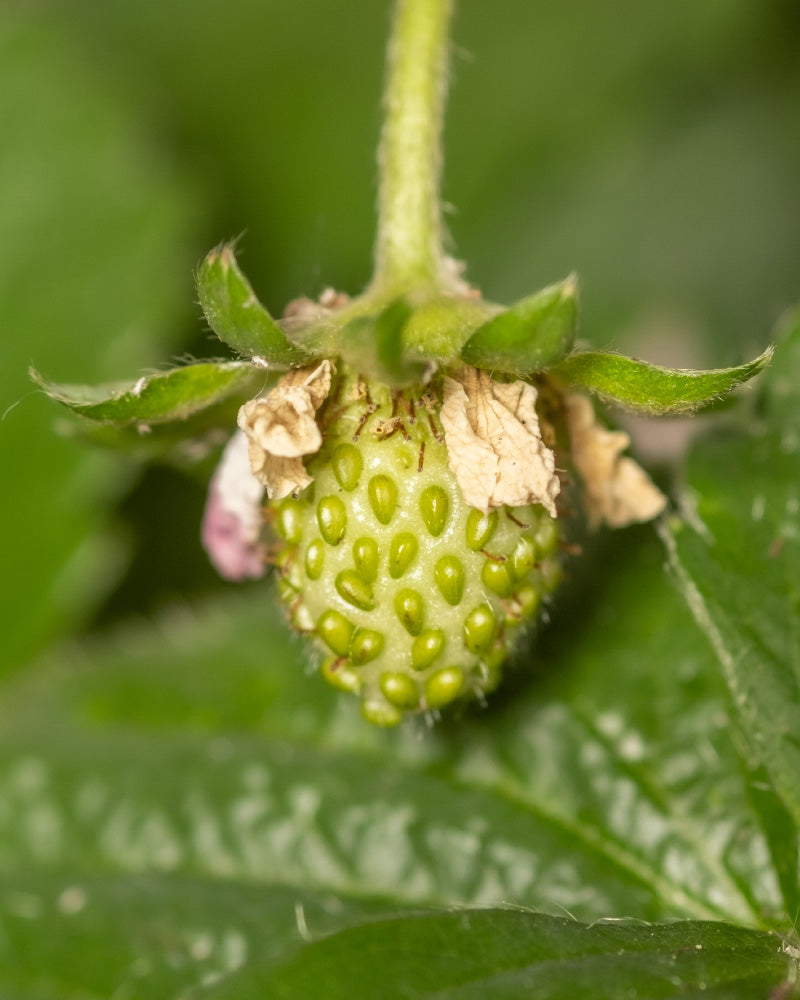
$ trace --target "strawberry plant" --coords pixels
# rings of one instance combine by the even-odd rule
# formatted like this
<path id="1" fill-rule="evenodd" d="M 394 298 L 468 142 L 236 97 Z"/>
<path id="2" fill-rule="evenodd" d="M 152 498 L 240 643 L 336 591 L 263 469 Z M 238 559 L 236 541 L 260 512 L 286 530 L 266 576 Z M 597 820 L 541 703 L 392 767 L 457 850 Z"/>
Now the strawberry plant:
<path id="1" fill-rule="evenodd" d="M 398 3 L 389 58 L 374 278 L 354 300 L 328 289 L 318 302 L 293 300 L 280 324 L 262 306 L 227 245 L 208 254 L 197 277 L 204 314 L 215 333 L 246 361 L 187 365 L 122 386 L 64 387 L 32 375 L 50 396 L 106 428 L 149 432 L 176 423 L 185 442 L 192 420 L 201 420 L 262 373 L 258 394 L 238 410 L 239 435 L 229 445 L 212 491 L 204 532 L 210 556 L 230 578 L 260 576 L 266 567 L 259 483 L 269 502 L 266 512 L 286 546 L 279 549 L 280 588 L 293 627 L 315 637 L 326 657 L 320 671 L 333 685 L 361 695 L 366 717 L 379 725 L 396 725 L 407 711 L 437 710 L 465 696 L 481 698 L 494 687 L 517 632 L 552 592 L 559 576 L 557 499 L 563 490 L 555 459 L 575 468 L 591 520 L 621 526 L 660 514 L 665 499 L 624 452 L 629 439 L 600 425 L 583 390 L 648 414 L 688 413 L 721 397 L 762 370 L 772 351 L 736 368 L 702 372 L 668 370 L 620 356 L 575 348 L 576 282 L 572 276 L 503 310 L 461 279 L 459 264 L 443 253 L 438 185 L 449 3 Z M 267 391 L 271 371 L 290 371 Z"/>
<path id="2" fill-rule="evenodd" d="M 577 282 L 572 276 L 505 307 L 483 297 L 444 250 L 438 177 L 451 3 L 398 0 L 389 51 L 373 277 L 363 292 L 292 300 L 278 321 L 263 307 L 228 243 L 208 253 L 196 276 L 205 320 L 235 357 L 188 363 L 119 383 L 85 386 L 34 380 L 80 418 L 70 433 L 185 465 L 223 452 L 211 479 L 202 526 L 204 547 L 221 575 L 235 582 L 268 577 L 302 646 L 280 630 L 263 585 L 156 640 L 133 637 L 105 645 L 101 664 L 46 662 L 9 687 L 1 706 L 6 730 L 0 834 L 5 854 L 5 987 L 16 995 L 309 996 L 318 991 L 369 997 L 642 995 L 794 996 L 798 801 L 795 528 L 797 330 L 785 329 L 761 385 L 749 432 L 700 443 L 674 507 L 627 451 L 630 437 L 607 422 L 609 405 L 655 417 L 710 408 L 766 368 L 772 349 L 739 366 L 709 370 L 663 368 L 577 341 Z M 608 562 L 584 526 L 629 528 L 630 555 Z M 655 520 L 673 574 L 666 580 L 652 529 L 627 526 Z M 602 565 L 602 587 L 581 594 L 580 581 L 594 561 Z M 501 675 L 510 656 L 520 662 L 506 685 Z M 763 580 L 762 599 L 752 602 L 752 577 Z"/>

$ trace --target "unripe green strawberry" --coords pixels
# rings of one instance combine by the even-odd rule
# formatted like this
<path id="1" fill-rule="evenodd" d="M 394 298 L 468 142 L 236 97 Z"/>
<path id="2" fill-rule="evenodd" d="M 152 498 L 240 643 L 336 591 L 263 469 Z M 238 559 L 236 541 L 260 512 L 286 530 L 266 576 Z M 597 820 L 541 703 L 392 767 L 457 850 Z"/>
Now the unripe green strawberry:
<path id="1" fill-rule="evenodd" d="M 360 696 L 369 721 L 391 726 L 408 713 L 434 711 L 458 699 L 480 698 L 497 684 L 502 660 L 559 578 L 557 505 L 562 483 L 556 464 L 580 485 L 576 499 L 591 524 L 617 527 L 658 517 L 667 499 L 628 455 L 629 435 L 605 426 L 587 392 L 647 414 L 686 413 L 721 398 L 767 365 L 771 350 L 737 368 L 702 373 L 661 369 L 617 354 L 576 348 L 577 284 L 573 275 L 503 309 L 464 281 L 461 266 L 444 253 L 438 191 L 449 4 L 401 0 L 393 25 L 379 162 L 378 222 L 373 279 L 354 300 L 327 288 L 315 302 L 302 298 L 291 302 L 279 322 L 272 318 L 239 268 L 232 244 L 209 252 L 197 274 L 198 295 L 208 324 L 240 360 L 203 362 L 140 377 L 129 388 L 68 386 L 32 376 L 48 394 L 99 427 L 98 440 L 185 461 L 204 457 L 230 423 L 233 401 L 241 401 L 234 433 L 212 478 L 201 536 L 213 565 L 229 580 L 260 578 L 271 560 L 279 567 L 279 587 L 294 628 L 313 636 L 323 656 L 322 673 L 333 685 Z M 264 496 L 267 513 L 281 541 L 276 555 L 264 538 Z"/>
<path id="2" fill-rule="evenodd" d="M 394 725 L 408 712 L 435 710 L 461 698 L 480 698 L 498 684 L 501 664 L 523 625 L 534 618 L 542 598 L 552 591 L 560 577 L 557 522 L 541 506 L 501 507 L 486 514 L 468 506 L 450 468 L 440 417 L 440 388 L 436 382 L 394 391 L 381 382 L 365 382 L 346 366 L 340 366 L 329 396 L 316 415 L 324 436 L 321 449 L 304 464 L 314 482 L 299 493 L 270 503 L 271 521 L 284 546 L 278 557 L 281 593 L 294 628 L 313 635 L 324 657 L 321 673 L 334 686 L 360 695 L 366 717 L 378 725 Z"/>

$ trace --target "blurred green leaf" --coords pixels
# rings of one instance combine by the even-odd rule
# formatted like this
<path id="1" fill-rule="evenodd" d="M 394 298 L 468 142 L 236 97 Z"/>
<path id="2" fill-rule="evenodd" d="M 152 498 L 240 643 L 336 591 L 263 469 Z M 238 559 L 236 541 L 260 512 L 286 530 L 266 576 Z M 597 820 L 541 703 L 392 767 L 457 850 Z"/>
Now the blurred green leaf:
<path id="1" fill-rule="evenodd" d="M 208 253 L 197 274 L 197 288 L 202 308 L 210 326 L 222 341 L 238 353 L 249 358 L 256 356 L 271 367 L 281 368 L 300 363 L 310 356 L 291 343 L 255 295 L 249 283 L 239 268 L 231 245 L 225 245 Z"/>
<path id="2" fill-rule="evenodd" d="M 238 410 L 244 400 L 236 396 L 205 408 L 179 422 L 118 426 L 86 420 L 65 419 L 56 424 L 55 429 L 63 438 L 77 440 L 91 446 L 111 450 L 137 462 L 165 463 L 189 471 L 210 476 L 213 469 L 207 461 L 218 455 L 221 448 L 228 441 L 236 426 Z"/>
<path id="3" fill-rule="evenodd" d="M 70 996 L 86 1000 L 107 1000 L 114 995 L 166 1000 L 187 996 L 187 989 L 213 989 L 251 961 L 286 960 L 303 942 L 303 933 L 324 934 L 370 916 L 378 908 L 367 901 L 351 903 L 322 894 L 314 894 L 297 887 L 266 889 L 229 882 L 146 875 L 118 877 L 95 873 L 75 872 L 0 876 L 0 994 L 7 1000 L 63 1000 Z"/>
<path id="4" fill-rule="evenodd" d="M 800 325 L 797 321 L 780 345 L 763 385 L 763 415 L 752 423 L 746 437 L 723 431 L 699 442 L 692 452 L 687 472 L 686 519 L 663 531 L 679 583 L 695 618 L 710 638 L 756 763 L 763 765 L 797 825 L 800 818 Z"/>
<path id="5" fill-rule="evenodd" d="M 544 9 L 525 0 L 496 0 L 495 4 L 459 3 L 446 133 L 444 195 L 455 209 L 447 219 L 457 257 L 467 262 L 469 276 L 495 302 L 512 302 L 530 288 L 577 270 L 586 307 L 583 335 L 596 347 L 615 346 L 644 357 L 636 335 L 655 318 L 686 331 L 699 355 L 687 365 L 732 364 L 759 343 L 780 309 L 795 300 L 800 252 L 800 121 L 796 113 L 800 84 L 795 5 L 789 2 L 678 0 L 658 7 L 617 0 L 581 0 Z M 230 0 L 225 32 L 220 31 L 217 3 L 197 0 L 187 20 L 184 0 L 121 0 L 103 5 L 91 0 L 47 0 L 48 14 L 85 46 L 88 60 L 126 90 L 144 95 L 187 161 L 200 166 L 214 181 L 205 203 L 215 242 L 246 230 L 247 268 L 273 314 L 301 292 L 314 298 L 327 283 L 353 293 L 368 281 L 374 225 L 374 156 L 386 21 L 385 3 L 344 9 L 319 0 L 292 7 L 274 0 Z"/>
<path id="6" fill-rule="evenodd" d="M 192 253 L 189 240 L 194 182 L 178 175 L 156 152 L 137 119 L 136 105 L 110 87 L 37 5 L 5 5 L 0 30 L 0 124 L 8 139 L 0 150 L 0 185 L 5 197 L 0 220 L 0 371 L 0 462 L 6 487 L 0 494 L 3 564 L 0 599 L 3 610 L 0 676 L 61 632 L 75 629 L 107 591 L 122 569 L 124 550 L 110 532 L 107 511 L 129 485 L 135 470 L 109 455 L 101 455 L 52 433 L 57 411 L 28 381 L 27 370 L 32 361 L 71 378 L 98 379 L 159 363 L 179 344 L 177 334 L 190 314 Z"/>
<path id="7" fill-rule="evenodd" d="M 234 396 L 238 397 L 255 392 L 257 384 L 264 382 L 264 375 L 245 362 L 204 362 L 171 369 L 167 371 L 142 376 L 136 381 L 94 385 L 68 385 L 51 382 L 31 368 L 30 376 L 49 396 L 84 418 L 125 428 L 136 424 L 153 425 L 185 420 Z"/>
<path id="8" fill-rule="evenodd" d="M 572 348 L 577 320 L 577 281 L 574 275 L 516 303 L 478 329 L 463 346 L 460 357 L 468 364 L 500 372 L 522 376 L 552 365 L 566 356 Z"/>
<path id="9" fill-rule="evenodd" d="M 553 374 L 568 384 L 589 390 L 610 401 L 619 403 L 633 410 L 654 415 L 665 414 L 685 414 L 716 401 L 763 370 L 770 362 L 774 350 L 770 347 L 755 359 L 738 367 L 705 371 L 695 371 L 667 369 L 616 354 L 597 352 L 577 352 L 553 367 Z"/>

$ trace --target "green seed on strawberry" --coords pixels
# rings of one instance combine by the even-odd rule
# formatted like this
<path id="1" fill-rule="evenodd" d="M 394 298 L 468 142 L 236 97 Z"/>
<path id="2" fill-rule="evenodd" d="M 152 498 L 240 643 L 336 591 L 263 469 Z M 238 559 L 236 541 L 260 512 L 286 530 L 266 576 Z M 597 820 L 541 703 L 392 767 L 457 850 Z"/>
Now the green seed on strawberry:
<path id="1" fill-rule="evenodd" d="M 416 637 L 411 646 L 411 663 L 413 668 L 419 671 L 424 670 L 436 661 L 443 651 L 445 644 L 445 635 L 439 628 L 425 631 Z"/>

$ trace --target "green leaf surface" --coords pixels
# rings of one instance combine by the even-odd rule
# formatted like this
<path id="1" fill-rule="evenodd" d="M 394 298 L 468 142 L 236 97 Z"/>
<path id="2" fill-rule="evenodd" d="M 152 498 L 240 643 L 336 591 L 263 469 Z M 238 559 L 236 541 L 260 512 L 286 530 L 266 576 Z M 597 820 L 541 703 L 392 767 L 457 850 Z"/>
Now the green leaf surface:
<path id="1" fill-rule="evenodd" d="M 255 393 L 258 385 L 265 383 L 265 375 L 246 362 L 203 362 L 142 376 L 137 381 L 94 385 L 68 385 L 51 382 L 32 369 L 31 377 L 52 398 L 83 417 L 120 427 L 142 424 L 146 426 L 181 421 L 235 396 L 244 398 Z"/>
<path id="2" fill-rule="evenodd" d="M 249 358 L 256 356 L 272 367 L 283 368 L 309 360 L 309 356 L 290 342 L 266 309 L 259 301 L 249 283 L 239 268 L 231 245 L 225 245 L 210 252 L 202 263 L 197 276 L 197 287 L 201 305 L 210 326 L 220 339 L 238 353 Z"/>
<path id="3" fill-rule="evenodd" d="M 666 925 L 604 920 L 588 926 L 569 919 L 501 909 L 382 914 L 377 903 L 350 901 L 302 890 L 250 887 L 220 880 L 212 885 L 196 879 L 140 875 L 126 878 L 78 873 L 72 879 L 63 874 L 0 878 L 0 989 L 19 1000 L 59 1000 L 71 994 L 99 1000 L 125 991 L 157 1000 L 177 997 L 307 999 L 323 984 L 330 1000 L 357 996 L 362 1000 L 446 997 L 461 1000 L 534 996 L 549 1000 L 571 1000 L 581 989 L 599 1000 L 622 1000 L 632 995 L 669 998 L 710 996 L 749 1000 L 786 984 L 785 1000 L 790 1000 L 797 962 L 779 936 L 716 923 L 682 922 Z"/>
<path id="4" fill-rule="evenodd" d="M 230 882 L 142 875 L 120 877 L 76 871 L 69 873 L 12 874 L 0 878 L 0 994 L 6 1000 L 62 1000 L 66 997 L 79 997 L 83 1000 L 106 1000 L 113 996 L 145 997 L 149 1000 L 170 1000 L 202 988 L 212 990 L 251 962 L 286 961 L 311 933 L 318 935 L 341 929 L 376 912 L 375 903 L 347 901 L 294 888 L 266 890 Z"/>
<path id="5" fill-rule="evenodd" d="M 616 354 L 590 351 L 573 354 L 554 367 L 553 374 L 564 382 L 590 391 L 611 402 L 619 403 L 633 410 L 653 415 L 689 413 L 718 400 L 759 373 L 771 360 L 773 349 L 769 349 L 750 362 L 737 367 L 704 371 L 694 371 L 667 369 Z"/>
<path id="6" fill-rule="evenodd" d="M 550 366 L 562 360 L 572 349 L 577 322 L 577 281 L 574 275 L 564 281 L 548 287 L 516 303 L 478 329 L 464 345 L 461 351 L 462 360 L 473 366 L 513 375 L 523 376 Z"/>
<path id="7" fill-rule="evenodd" d="M 52 432 L 60 412 L 31 385 L 26 372 L 31 362 L 72 379 L 102 380 L 157 364 L 181 347 L 180 335 L 192 318 L 192 232 L 196 227 L 197 182 L 160 156 L 128 88 L 116 89 L 39 5 L 6 4 L 0 22 L 0 120 L 6 140 L 0 146 L 0 188 L 3 192 L 0 232 L 0 458 L 4 488 L 0 493 L 2 540 L 0 675 L 18 666 L 56 636 L 80 627 L 117 579 L 127 556 L 110 527 L 108 511 L 130 484 L 136 470 L 109 455 L 91 451 Z"/>
<path id="8" fill-rule="evenodd" d="M 402 917 L 356 926 L 307 945 L 277 968 L 264 962 L 265 976 L 247 968 L 209 993 L 209 997 L 250 1000 L 267 994 L 276 1000 L 296 1000 L 312 996 L 322 982 L 329 1000 L 346 1000 L 354 995 L 363 1000 L 517 1000 L 525 996 L 544 1000 L 573 1000 L 577 995 L 599 1000 L 626 1000 L 631 997 L 665 998 L 716 997 L 728 1000 L 751 1000 L 796 979 L 797 967 L 777 936 L 711 923 L 679 923 L 663 926 L 610 921 L 590 925 L 532 913 L 491 910 Z"/>
<path id="9" fill-rule="evenodd" d="M 785 928 L 786 897 L 732 740 L 722 687 L 702 637 L 662 573 L 660 549 L 644 529 L 632 532 L 613 560 L 600 548 L 594 566 L 617 565 L 601 591 L 570 591 L 509 687 L 510 697 L 429 730 L 423 723 L 390 734 L 366 726 L 354 704 L 308 673 L 305 647 L 284 631 L 269 594 L 255 586 L 248 597 L 174 612 L 161 620 L 154 635 L 130 626 L 109 639 L 55 653 L 5 691 L 0 706 L 0 872 L 42 878 L 74 872 L 73 885 L 89 877 L 116 880 L 162 879 L 164 894 L 188 879 L 206 893 L 260 890 L 268 896 L 336 899 L 351 913 L 366 901 L 372 914 L 413 907 L 489 907 L 510 904 L 590 921 L 613 915 L 649 920 L 701 918 Z M 275 970 L 256 951 L 241 972 L 263 987 Z M 80 976 L 79 962 L 64 954 L 64 974 Z M 345 966 L 328 987 L 341 989 L 350 971 Z"/>
<path id="10" fill-rule="evenodd" d="M 692 452 L 687 471 L 686 520 L 673 523 L 664 534 L 679 583 L 693 613 L 713 644 L 754 761 L 770 776 L 796 826 L 800 821 L 800 324 L 796 323 L 779 347 L 763 386 L 763 413 L 751 423 L 749 435 L 742 436 L 723 431 L 699 442 Z"/>

